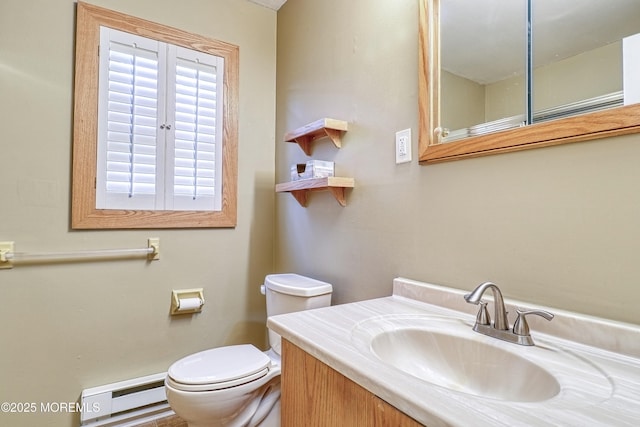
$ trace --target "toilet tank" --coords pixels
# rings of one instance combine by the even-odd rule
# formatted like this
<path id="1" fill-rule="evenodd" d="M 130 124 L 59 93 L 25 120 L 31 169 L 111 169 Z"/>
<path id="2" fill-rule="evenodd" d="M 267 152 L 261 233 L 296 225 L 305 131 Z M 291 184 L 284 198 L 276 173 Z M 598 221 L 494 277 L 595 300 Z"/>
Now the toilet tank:
<path id="1" fill-rule="evenodd" d="M 330 306 L 331 302 L 332 285 L 318 280 L 296 274 L 286 273 L 288 274 L 274 274 L 266 276 L 264 284 L 264 292 L 266 296 L 266 300 L 267 316 L 282 314 Z M 281 340 L 279 335 L 269 330 L 269 342 L 273 350 L 280 355 Z"/>

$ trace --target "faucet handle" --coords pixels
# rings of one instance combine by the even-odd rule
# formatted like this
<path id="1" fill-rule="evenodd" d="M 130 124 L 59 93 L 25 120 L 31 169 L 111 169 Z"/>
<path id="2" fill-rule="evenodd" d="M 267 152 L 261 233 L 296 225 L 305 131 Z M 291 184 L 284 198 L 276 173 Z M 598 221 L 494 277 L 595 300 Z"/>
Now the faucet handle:
<path id="1" fill-rule="evenodd" d="M 538 315 L 544 318 L 549 321 L 553 320 L 554 315 L 552 313 L 542 310 L 523 310 L 517 309 L 517 318 L 514 324 L 513 329 L 513 333 L 517 335 L 525 336 L 529 336 L 530 332 L 527 321 L 525 316 L 533 314 Z"/>
<path id="2" fill-rule="evenodd" d="M 476 324 L 485 325 L 490 325 L 490 316 L 488 312 L 487 306 L 487 302 L 481 300 L 479 303 L 480 307 L 476 317 Z"/>

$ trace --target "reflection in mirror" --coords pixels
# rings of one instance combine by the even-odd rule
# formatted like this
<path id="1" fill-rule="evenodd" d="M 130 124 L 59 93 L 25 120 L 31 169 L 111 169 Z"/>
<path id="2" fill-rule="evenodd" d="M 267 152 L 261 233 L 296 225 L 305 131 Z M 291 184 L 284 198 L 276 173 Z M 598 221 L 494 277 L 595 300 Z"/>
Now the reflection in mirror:
<path id="1" fill-rule="evenodd" d="M 477 0 L 471 9 L 464 0 L 419 0 L 420 8 L 419 49 L 419 106 L 420 162 L 431 163 L 607 137 L 640 131 L 640 95 L 638 79 L 629 77 L 640 74 L 638 55 L 625 55 L 624 51 L 636 52 L 640 51 L 640 36 L 630 35 L 640 33 L 640 0 L 619 0 L 604 3 L 599 0 L 580 0 L 574 8 L 553 0 L 537 0 L 533 2 L 532 17 L 541 23 L 533 28 L 533 116 L 531 125 L 522 126 L 526 102 L 521 75 L 525 67 L 526 32 L 508 28 L 510 24 L 497 23 L 498 15 L 506 15 L 506 10 L 497 8 L 494 4 L 519 4 L 514 20 L 524 23 L 527 0 L 505 2 L 498 0 Z M 516 116 L 517 127 L 489 134 L 473 134 L 456 140 L 452 131 L 447 141 L 445 128 L 456 128 Z M 453 81 L 471 80 L 483 67 L 501 69 L 491 77 L 479 78 L 477 84 L 466 82 L 467 87 L 454 86 Z M 519 54 L 514 48 L 499 53 L 492 49 L 499 41 L 524 45 Z M 453 16 L 454 10 L 470 13 L 473 17 Z M 479 29 L 473 26 L 478 22 L 487 24 L 491 28 Z M 464 30 L 473 28 L 474 33 L 464 38 Z M 438 27 L 453 24 L 453 29 Z M 475 7 L 481 1 L 485 6 Z M 521 110 L 512 109 L 512 104 Z"/>
<path id="2" fill-rule="evenodd" d="M 525 117 L 526 100 L 525 65 L 526 31 L 526 0 L 516 1 L 477 0 L 471 8 L 466 0 L 443 0 L 440 5 L 440 63 L 441 113 L 442 127 L 448 130 L 447 135 L 442 137 L 444 142 L 521 125 Z"/>
<path id="3" fill-rule="evenodd" d="M 534 0 L 532 18 L 534 29 L 533 54 L 535 71 L 533 79 L 534 95 L 533 101 L 534 111 L 541 113 L 534 115 L 534 122 L 621 106 L 625 103 L 623 75 L 632 71 L 624 71 L 623 40 L 640 32 L 640 2 L 636 0 L 615 0 L 605 4 L 599 0 L 574 0 L 575 6 L 568 8 L 565 2 L 554 0 Z M 627 99 L 630 92 L 627 86 Z"/>
<path id="4" fill-rule="evenodd" d="M 442 127 L 448 129 L 441 142 L 448 142 L 467 137 L 525 125 L 528 121 L 539 122 L 623 105 L 623 68 L 622 39 L 640 32 L 640 2 L 636 0 L 615 0 L 604 9 L 600 0 L 580 0 L 576 7 L 567 8 L 565 3 L 554 0 L 523 0 L 506 2 L 498 0 L 477 0 L 471 9 L 465 0 L 441 0 L 440 16 L 441 72 L 440 78 Z M 526 56 L 527 2 L 532 8 L 534 70 L 531 88 L 532 100 L 527 99 Z M 533 120 L 526 120 L 527 107 L 532 102 Z"/>

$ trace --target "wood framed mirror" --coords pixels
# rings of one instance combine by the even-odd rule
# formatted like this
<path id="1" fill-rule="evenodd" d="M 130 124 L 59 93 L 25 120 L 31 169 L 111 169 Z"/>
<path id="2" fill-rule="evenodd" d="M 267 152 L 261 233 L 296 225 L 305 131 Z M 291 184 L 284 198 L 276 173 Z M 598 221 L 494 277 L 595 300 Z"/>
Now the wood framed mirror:
<path id="1" fill-rule="evenodd" d="M 448 0 L 419 0 L 419 159 L 421 163 L 427 164 L 556 145 L 597 139 L 638 132 L 640 131 L 640 104 L 626 105 L 594 112 L 546 121 L 478 136 L 473 136 L 450 142 L 443 142 L 445 132 L 441 122 L 441 64 L 440 29 L 441 5 Z"/>

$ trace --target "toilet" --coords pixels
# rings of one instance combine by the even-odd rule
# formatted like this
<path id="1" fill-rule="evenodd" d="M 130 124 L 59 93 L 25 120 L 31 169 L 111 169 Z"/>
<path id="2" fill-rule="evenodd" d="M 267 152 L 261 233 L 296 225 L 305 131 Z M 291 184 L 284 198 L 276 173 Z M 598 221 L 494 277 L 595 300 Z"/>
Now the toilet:
<path id="1" fill-rule="evenodd" d="M 281 339 L 278 334 L 268 330 L 270 349 L 264 353 L 251 344 L 237 345 L 214 348 L 189 355 L 173 363 L 168 370 L 165 385 L 167 399 L 174 412 L 188 423 L 188 427 L 211 427 L 215 426 L 238 427 L 280 427 L 280 361 Z M 293 312 L 329 306 L 331 302 L 332 286 L 327 283 L 295 274 L 274 274 L 266 276 L 261 292 L 266 295 L 267 316 Z"/>

